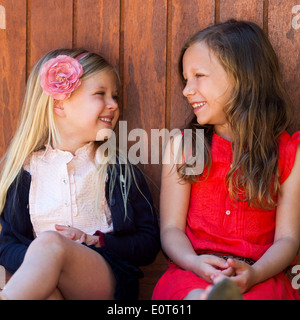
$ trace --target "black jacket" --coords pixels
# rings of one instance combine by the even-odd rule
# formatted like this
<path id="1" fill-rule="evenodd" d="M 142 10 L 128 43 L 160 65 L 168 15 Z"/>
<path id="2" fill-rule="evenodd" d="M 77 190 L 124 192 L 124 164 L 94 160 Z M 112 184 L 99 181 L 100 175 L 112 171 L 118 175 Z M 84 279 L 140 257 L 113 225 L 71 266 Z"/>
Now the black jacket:
<path id="1" fill-rule="evenodd" d="M 110 170 L 108 170 L 108 179 L 106 183 L 106 198 L 111 211 L 114 229 L 112 233 L 104 234 L 104 242 L 107 249 L 123 259 L 134 265 L 139 266 L 150 264 L 155 258 L 160 248 L 159 233 L 157 218 L 153 205 L 152 198 L 144 177 L 138 169 L 134 167 L 138 185 L 142 193 L 140 193 L 135 184 L 131 186 L 127 203 L 127 214 L 126 218 L 121 190 L 123 184 L 120 181 L 120 168 L 118 167 L 115 185 L 111 200 L 109 198 L 109 184 L 111 177 Z M 31 180 L 30 174 L 23 169 L 18 179 L 13 183 L 8 192 L 5 206 L 0 218 L 2 228 L 0 236 L 0 264 L 4 266 L 9 272 L 14 273 L 19 267 L 23 261 L 27 248 L 34 239 L 33 228 L 30 218 L 29 209 L 29 192 Z"/>

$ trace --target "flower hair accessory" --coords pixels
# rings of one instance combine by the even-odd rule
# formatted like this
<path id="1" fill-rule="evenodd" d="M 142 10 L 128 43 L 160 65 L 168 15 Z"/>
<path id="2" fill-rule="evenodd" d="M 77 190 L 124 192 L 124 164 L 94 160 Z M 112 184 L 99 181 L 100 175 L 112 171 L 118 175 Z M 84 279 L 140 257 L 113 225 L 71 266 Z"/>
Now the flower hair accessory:
<path id="1" fill-rule="evenodd" d="M 44 64 L 41 71 L 41 86 L 44 92 L 49 95 L 54 99 L 62 101 L 68 99 L 73 91 L 74 91 L 80 86 L 81 82 L 80 78 L 83 73 L 83 69 L 80 63 L 75 59 L 69 56 L 65 55 L 59 55 L 58 57 L 51 59 Z"/>

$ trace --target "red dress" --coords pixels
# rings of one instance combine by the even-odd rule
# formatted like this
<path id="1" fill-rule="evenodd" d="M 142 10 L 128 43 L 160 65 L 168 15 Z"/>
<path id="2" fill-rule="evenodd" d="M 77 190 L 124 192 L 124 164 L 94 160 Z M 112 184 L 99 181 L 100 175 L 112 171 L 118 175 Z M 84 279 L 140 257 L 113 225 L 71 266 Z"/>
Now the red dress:
<path id="1" fill-rule="evenodd" d="M 228 254 L 258 260 L 273 243 L 274 239 L 276 209 L 268 211 L 251 207 L 243 202 L 232 203 L 226 185 L 226 174 L 230 168 L 232 154 L 231 143 L 214 133 L 211 147 L 212 163 L 208 178 L 192 185 L 187 222 L 186 233 L 192 244 L 195 251 L 199 254 L 204 251 Z M 174 263 L 169 263 L 168 269 L 156 285 L 153 295 L 153 300 L 182 300 L 191 290 L 199 288 L 204 289 L 209 283 L 191 272 L 182 269 Z M 266 299 L 270 300 L 281 299 L 300 299 L 298 292 L 291 285 L 291 281 L 281 272 L 274 277 L 254 286 L 244 294 L 244 299 Z M 298 145 L 300 141 L 300 130 L 291 137 L 285 132 L 281 135 L 278 142 L 279 148 L 279 162 L 280 182 L 283 183 L 290 173 L 293 166 Z"/>

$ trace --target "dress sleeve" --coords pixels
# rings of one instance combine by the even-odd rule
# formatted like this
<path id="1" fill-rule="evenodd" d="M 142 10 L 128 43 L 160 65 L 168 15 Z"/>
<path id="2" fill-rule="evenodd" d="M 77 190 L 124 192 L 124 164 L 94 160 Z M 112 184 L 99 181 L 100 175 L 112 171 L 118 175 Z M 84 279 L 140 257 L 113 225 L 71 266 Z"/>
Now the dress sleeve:
<path id="1" fill-rule="evenodd" d="M 280 177 L 280 183 L 282 184 L 288 177 L 293 167 L 295 160 L 297 149 L 300 142 L 300 131 L 296 131 L 292 136 L 290 136 L 286 133 L 285 133 L 280 137 L 279 142 L 279 160 L 278 164 Z"/>

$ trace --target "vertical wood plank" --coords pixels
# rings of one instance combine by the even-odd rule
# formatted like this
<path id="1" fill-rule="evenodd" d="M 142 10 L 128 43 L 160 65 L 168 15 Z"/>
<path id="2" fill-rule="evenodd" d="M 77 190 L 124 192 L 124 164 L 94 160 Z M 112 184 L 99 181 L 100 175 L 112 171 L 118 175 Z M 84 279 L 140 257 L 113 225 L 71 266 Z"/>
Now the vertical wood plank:
<path id="1" fill-rule="evenodd" d="M 297 17 L 295 13 L 292 12 L 293 7 L 300 4 L 299 0 L 291 0 L 287 1 L 275 0 L 270 0 L 269 2 L 268 15 L 269 13 L 268 25 L 269 37 L 277 55 L 280 63 L 281 71 L 285 86 L 292 101 L 293 115 L 293 123 L 291 127 L 291 133 L 300 129 L 300 78 L 299 74 L 300 66 L 300 29 L 293 28 L 293 18 L 296 22 Z M 300 25 L 300 9 L 298 12 L 298 22 Z"/>
<path id="2" fill-rule="evenodd" d="M 29 0 L 29 16 L 28 14 L 30 30 L 28 30 L 29 39 L 28 58 L 29 65 L 27 70 L 30 71 L 31 67 L 45 54 L 50 50 L 62 47 L 68 48 L 72 48 L 73 9 L 73 0 Z"/>
<path id="3" fill-rule="evenodd" d="M 238 20 L 249 20 L 256 23 L 263 28 L 263 14 L 264 0 L 254 0 L 250 1 L 246 0 L 241 0 L 237 1 L 233 0 L 220 0 L 220 21 L 223 22 L 227 20 L 232 18 Z"/>
<path id="4" fill-rule="evenodd" d="M 0 157 L 2 157 L 5 152 L 10 140 L 14 133 L 16 126 L 19 112 L 23 99 L 26 74 L 26 2 L 22 0 L 17 0 L 13 1 L 7 0 L 1 0 L 1 5 L 5 8 L 6 16 L 6 29 L 0 29 L 0 50 L 1 54 L 0 67 L 0 136 Z"/>
<path id="5" fill-rule="evenodd" d="M 107 58 L 109 62 L 118 68 L 119 60 L 119 40 L 120 18 L 120 0 L 77 0 L 74 31 L 75 36 L 74 43 L 75 47 L 83 47 L 88 50 L 100 53 Z"/>
<path id="6" fill-rule="evenodd" d="M 74 11 L 74 28 L 73 32 L 74 36 L 73 43 L 74 47 L 80 48 L 84 48 L 88 51 L 100 53 L 104 57 L 118 70 L 120 67 L 119 55 L 120 51 L 120 0 L 75 0 Z M 123 98 L 121 93 L 119 93 L 119 98 L 120 118 L 122 118 L 122 104 Z M 116 134 L 118 134 L 118 126 L 116 129 Z"/>
<path id="7" fill-rule="evenodd" d="M 122 27 L 124 32 L 124 46 L 123 50 L 124 54 L 124 89 L 123 118 L 128 121 L 128 132 L 135 128 L 142 128 L 147 132 L 149 139 L 145 143 L 145 147 L 150 146 L 150 140 L 151 128 L 162 129 L 165 125 L 166 69 L 166 52 L 167 0 L 138 0 L 134 1 L 128 0 L 124 0 L 124 26 Z M 156 185 L 159 185 L 160 175 L 160 170 L 157 165 L 144 165 L 145 172 L 150 175 Z M 152 190 L 156 203 L 158 203 L 159 193 L 157 189 L 153 186 Z M 149 150 L 149 163 L 150 161 L 150 148 Z"/>
<path id="8" fill-rule="evenodd" d="M 169 65 L 170 69 L 168 82 L 170 82 L 170 87 L 168 93 L 169 97 L 167 106 L 168 110 L 168 118 L 166 122 L 168 127 L 171 130 L 175 128 L 181 128 L 185 126 L 186 122 L 193 114 L 192 110 L 183 96 L 182 93 L 183 86 L 178 73 L 178 63 L 181 50 L 186 41 L 195 33 L 211 25 L 215 22 L 215 0 L 192 0 L 186 1 L 176 0 L 172 0 L 171 15 L 171 21 L 168 32 L 171 39 L 169 43 L 168 49 L 170 52 L 170 61 Z"/>
<path id="9" fill-rule="evenodd" d="M 127 118 L 134 120 L 135 124 L 140 124 L 144 129 L 159 128 L 163 127 L 164 123 L 162 120 L 164 113 L 166 66 L 166 19 L 167 15 L 166 8 L 166 0 L 137 0 L 135 1 L 125 0 L 124 13 L 125 20 L 124 31 L 124 73 L 126 89 L 124 93 L 125 98 L 124 105 L 124 112 L 126 112 Z"/>
<path id="10" fill-rule="evenodd" d="M 150 146 L 150 133 L 152 128 L 161 129 L 165 127 L 166 74 L 166 50 L 167 28 L 167 0 L 124 0 L 122 4 L 123 12 L 121 13 L 123 24 L 121 27 L 123 48 L 121 48 L 123 55 L 123 72 L 124 84 L 123 119 L 128 120 L 128 132 L 135 128 L 140 128 L 145 130 L 148 135 L 148 141 L 144 141 L 145 147 Z M 140 282 L 140 292 L 139 299 L 151 299 L 154 286 L 165 269 L 167 264 L 164 255 L 160 253 L 154 264 L 144 267 L 143 270 L 145 276 Z M 142 168 L 148 177 L 150 177 L 153 183 L 148 179 L 149 186 L 153 196 L 154 202 L 158 207 L 159 201 L 160 169 L 160 165 L 143 165 Z M 149 150 L 149 163 L 150 161 L 150 147 Z"/>

